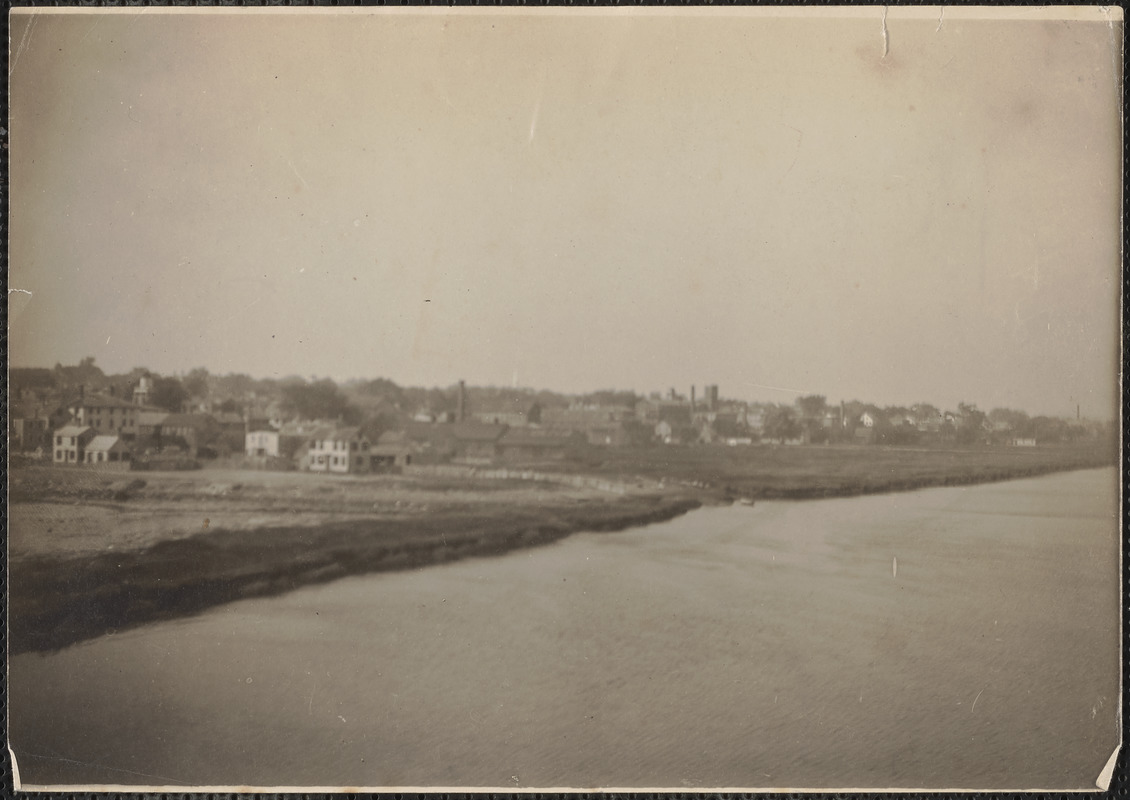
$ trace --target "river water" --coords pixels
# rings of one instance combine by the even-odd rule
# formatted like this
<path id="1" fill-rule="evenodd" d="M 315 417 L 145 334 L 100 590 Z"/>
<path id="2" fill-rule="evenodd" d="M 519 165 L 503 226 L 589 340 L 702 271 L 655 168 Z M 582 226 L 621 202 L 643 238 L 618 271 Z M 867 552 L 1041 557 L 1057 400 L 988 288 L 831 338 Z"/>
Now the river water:
<path id="1" fill-rule="evenodd" d="M 1113 470 L 1090 470 L 980 486 L 844 499 L 706 508 L 670 522 L 614 534 L 579 534 L 550 546 L 410 572 L 351 578 L 269 599 L 241 601 L 189 618 L 90 641 L 54 654 L 21 654 L 10 662 L 10 736 L 24 783 L 264 786 L 718 787 L 1091 788 L 1119 740 L 1119 632 L 1117 476 Z"/>

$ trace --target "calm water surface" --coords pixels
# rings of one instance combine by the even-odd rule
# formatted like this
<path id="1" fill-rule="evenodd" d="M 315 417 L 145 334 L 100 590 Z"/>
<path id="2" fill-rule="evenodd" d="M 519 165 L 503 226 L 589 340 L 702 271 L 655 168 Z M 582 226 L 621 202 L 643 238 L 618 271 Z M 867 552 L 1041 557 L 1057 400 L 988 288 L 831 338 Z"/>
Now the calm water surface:
<path id="1" fill-rule="evenodd" d="M 935 489 L 897 495 L 705 509 L 671 522 L 618 534 L 582 534 L 548 547 L 417 571 L 348 579 L 275 598 L 240 602 L 191 618 L 91 641 L 52 655 L 21 655 L 10 662 L 10 734 L 24 783 L 561 787 L 852 787 L 1089 788 L 1118 742 L 1119 669 L 1117 473 L 1092 470 L 976 487 Z"/>

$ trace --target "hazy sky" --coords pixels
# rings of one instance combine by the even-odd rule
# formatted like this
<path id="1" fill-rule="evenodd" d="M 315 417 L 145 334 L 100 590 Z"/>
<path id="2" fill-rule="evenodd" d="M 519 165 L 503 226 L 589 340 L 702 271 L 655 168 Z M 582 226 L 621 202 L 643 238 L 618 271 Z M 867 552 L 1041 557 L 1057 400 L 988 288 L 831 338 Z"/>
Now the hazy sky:
<path id="1" fill-rule="evenodd" d="M 725 396 L 790 402 L 797 391 L 889 403 L 1008 405 L 1038 412 L 1114 415 L 1120 315 L 1121 21 L 970 19 L 970 12 L 891 8 L 885 23 L 876 7 L 841 18 L 724 11 L 243 13 L 19 13 L 12 16 L 10 286 L 9 304 L 11 364 L 51 366 L 93 355 L 108 372 L 144 365 L 165 374 L 198 367 L 266 376 L 388 377 L 405 385 L 508 384 L 576 391 L 610 387 L 643 391 L 717 382 Z"/>

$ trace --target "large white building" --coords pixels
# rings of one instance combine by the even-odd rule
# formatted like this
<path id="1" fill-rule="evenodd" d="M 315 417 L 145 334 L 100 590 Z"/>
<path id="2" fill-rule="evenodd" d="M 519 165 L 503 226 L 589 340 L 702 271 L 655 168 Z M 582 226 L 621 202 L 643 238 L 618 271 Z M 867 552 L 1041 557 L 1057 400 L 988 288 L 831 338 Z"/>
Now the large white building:
<path id="1" fill-rule="evenodd" d="M 86 447 L 95 436 L 95 431 L 90 427 L 82 425 L 67 425 L 55 431 L 53 438 L 53 462 L 64 464 L 78 464 L 84 461 Z"/>
<path id="2" fill-rule="evenodd" d="M 82 395 L 66 408 L 76 425 L 92 427 L 98 433 L 107 433 L 136 435 L 139 415 L 141 410 L 138 406 L 116 397 L 99 394 Z"/>
<path id="3" fill-rule="evenodd" d="M 280 432 L 275 430 L 259 430 L 245 433 L 245 454 L 250 457 L 279 457 L 279 446 Z"/>
<path id="4" fill-rule="evenodd" d="M 352 473 L 368 471 L 371 465 L 370 441 L 354 427 L 316 433 L 312 440 L 307 456 L 307 464 L 310 471 L 338 473 Z"/>

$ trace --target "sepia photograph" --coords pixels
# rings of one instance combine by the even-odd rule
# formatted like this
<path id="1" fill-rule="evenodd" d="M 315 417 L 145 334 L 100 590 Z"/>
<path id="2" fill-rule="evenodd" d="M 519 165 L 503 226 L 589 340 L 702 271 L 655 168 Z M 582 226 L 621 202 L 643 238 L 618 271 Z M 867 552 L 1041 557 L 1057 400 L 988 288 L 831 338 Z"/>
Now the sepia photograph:
<path id="1" fill-rule="evenodd" d="M 9 12 L 8 421 L 7 735 L 15 789 L 27 791 L 976 791 L 1105 791 L 1121 762 L 1123 15 L 1121 7 L 854 7 L 17 8 Z"/>

